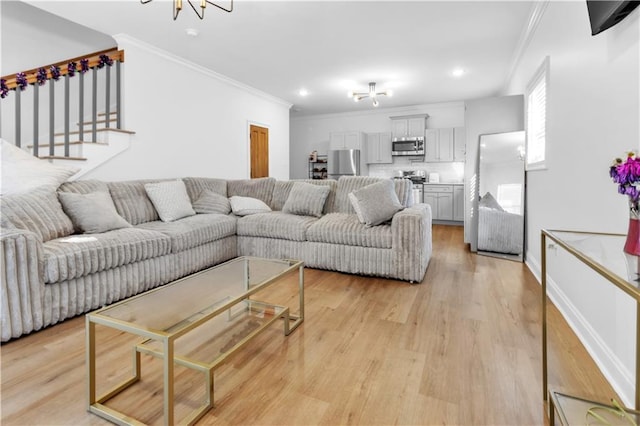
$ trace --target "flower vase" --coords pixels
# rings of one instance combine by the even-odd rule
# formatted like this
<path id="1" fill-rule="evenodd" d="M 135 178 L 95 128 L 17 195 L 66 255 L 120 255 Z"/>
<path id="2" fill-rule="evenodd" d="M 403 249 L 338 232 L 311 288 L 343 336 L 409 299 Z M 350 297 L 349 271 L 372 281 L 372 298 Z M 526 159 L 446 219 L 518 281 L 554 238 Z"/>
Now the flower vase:
<path id="1" fill-rule="evenodd" d="M 636 209 L 630 209 L 630 216 L 627 236 L 624 248 L 625 257 L 627 266 L 628 277 L 629 281 L 634 282 L 640 281 L 640 218 Z"/>

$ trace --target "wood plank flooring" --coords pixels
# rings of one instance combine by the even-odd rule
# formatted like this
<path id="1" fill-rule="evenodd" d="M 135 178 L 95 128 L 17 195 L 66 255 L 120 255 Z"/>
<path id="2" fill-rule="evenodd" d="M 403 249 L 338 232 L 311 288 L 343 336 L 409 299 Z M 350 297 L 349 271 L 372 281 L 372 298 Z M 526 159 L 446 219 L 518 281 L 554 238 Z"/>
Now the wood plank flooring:
<path id="1" fill-rule="evenodd" d="M 215 405 L 198 424 L 225 425 L 327 425 L 350 424 L 377 425 L 541 425 L 547 423 L 541 388 L 541 288 L 524 264 L 471 254 L 463 242 L 462 227 L 433 226 L 433 257 L 424 281 L 416 285 L 396 281 L 308 269 L 305 274 L 306 318 L 302 326 L 287 338 L 279 325 L 272 326 L 215 373 Z M 109 424 L 85 410 L 84 317 L 79 317 L 1 346 L 1 425 L 65 425 Z M 604 400 L 615 395 L 555 308 L 549 311 L 550 387 Z M 152 363 L 143 369 L 143 381 L 137 389 L 113 400 L 114 405 L 149 423 L 162 424 L 160 377 Z M 178 414 L 197 405 L 197 394 L 203 390 L 202 376 L 177 368 L 176 396 L 180 399 Z M 99 367 L 112 367 L 117 373 L 130 368 L 130 349 L 105 353 Z"/>

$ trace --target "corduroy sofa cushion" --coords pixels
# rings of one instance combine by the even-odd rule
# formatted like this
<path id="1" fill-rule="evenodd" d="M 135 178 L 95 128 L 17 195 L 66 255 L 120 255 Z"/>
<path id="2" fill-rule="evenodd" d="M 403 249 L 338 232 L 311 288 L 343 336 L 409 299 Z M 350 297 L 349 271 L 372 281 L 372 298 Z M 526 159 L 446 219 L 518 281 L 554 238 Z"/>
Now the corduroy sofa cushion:
<path id="1" fill-rule="evenodd" d="M 238 224 L 237 235 L 242 236 L 273 238 L 295 241 L 305 241 L 307 229 L 319 219 L 309 216 L 301 216 L 274 211 L 274 212 L 256 214 L 243 217 L 238 220 Z"/>
<path id="2" fill-rule="evenodd" d="M 14 194 L 3 196 L 1 212 L 3 222 L 9 221 L 15 227 L 33 232 L 44 242 L 73 234 L 74 228 L 72 221 L 64 212 L 60 203 L 55 189 L 48 187 L 41 187 L 26 193 Z"/>
<path id="3" fill-rule="evenodd" d="M 260 178 L 256 179 L 232 180 L 227 181 L 227 197 L 237 196 L 255 198 L 260 200 L 270 206 L 272 198 L 274 186 L 276 181 L 275 178 Z"/>
<path id="4" fill-rule="evenodd" d="M 218 240 L 235 234 L 237 229 L 236 224 L 237 219 L 231 216 L 216 214 L 196 214 L 198 215 L 183 218 L 173 222 L 165 222 L 159 221 L 149 222 L 137 225 L 136 228 L 156 231 L 164 234 L 171 239 L 171 252 L 175 253 Z"/>
<path id="5" fill-rule="evenodd" d="M 227 181 L 222 179 L 198 177 L 189 177 L 183 179 L 190 198 L 192 202 L 196 201 L 204 190 L 209 190 L 217 194 L 227 197 Z"/>
<path id="6" fill-rule="evenodd" d="M 44 283 L 52 283 L 77 278 L 101 271 L 170 253 L 171 239 L 162 233 L 132 228 L 124 228 L 103 233 L 88 235 L 76 235 L 52 240 L 44 243 Z"/>
<path id="7" fill-rule="evenodd" d="M 110 182 L 108 185 L 114 204 L 119 215 L 132 225 L 159 220 L 159 216 L 153 204 L 148 196 L 144 186 L 147 183 L 155 183 L 159 180 L 135 180 L 137 181 L 117 182 Z"/>
<path id="8" fill-rule="evenodd" d="M 308 241 L 334 244 L 378 248 L 392 248 L 392 233 L 390 225 L 380 225 L 372 227 L 368 227 L 360 222 L 355 214 L 337 213 L 332 213 L 324 216 L 308 228 L 306 235 Z"/>

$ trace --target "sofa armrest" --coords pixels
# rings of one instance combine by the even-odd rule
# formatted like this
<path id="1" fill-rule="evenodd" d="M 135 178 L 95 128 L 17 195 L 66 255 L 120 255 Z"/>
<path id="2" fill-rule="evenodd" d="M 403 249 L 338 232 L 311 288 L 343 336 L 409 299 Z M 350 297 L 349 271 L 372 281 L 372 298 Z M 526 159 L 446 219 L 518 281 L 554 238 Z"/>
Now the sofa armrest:
<path id="1" fill-rule="evenodd" d="M 43 327 L 43 303 L 44 291 L 42 243 L 35 233 L 19 229 L 0 228 L 0 255 L 2 263 L 1 282 L 1 291 L 2 303 L 0 316 L 1 328 L 1 338 L 3 342 L 41 328 Z"/>
<path id="2" fill-rule="evenodd" d="M 392 232 L 393 270 L 396 278 L 413 282 L 421 282 L 424 277 L 432 252 L 432 233 L 431 229 L 432 219 L 431 207 L 427 204 L 417 204 L 394 215 L 391 226 Z"/>

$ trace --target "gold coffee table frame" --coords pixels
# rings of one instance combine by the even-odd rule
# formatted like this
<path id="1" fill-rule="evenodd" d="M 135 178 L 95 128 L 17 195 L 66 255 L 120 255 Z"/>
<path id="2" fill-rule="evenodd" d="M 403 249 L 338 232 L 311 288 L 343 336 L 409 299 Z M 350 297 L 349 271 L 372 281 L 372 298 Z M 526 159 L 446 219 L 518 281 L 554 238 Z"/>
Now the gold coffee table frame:
<path id="1" fill-rule="evenodd" d="M 284 334 L 288 335 L 304 321 L 304 262 L 293 260 L 272 260 L 249 257 L 240 257 L 208 269 L 191 275 L 145 293 L 129 298 L 86 315 L 86 352 L 88 411 L 117 424 L 126 425 L 143 424 L 130 416 L 106 406 L 105 402 L 141 379 L 141 353 L 148 354 L 163 359 L 163 410 L 165 426 L 174 424 L 174 365 L 177 364 L 203 373 L 206 387 L 206 397 L 203 404 L 182 420 L 180 424 L 193 424 L 213 406 L 214 380 L 214 371 L 232 355 L 280 318 L 284 319 Z M 248 316 L 257 313 L 263 317 L 271 317 L 223 353 L 209 361 L 201 361 L 175 353 L 174 344 L 176 340 L 210 321 L 226 313 L 228 322 L 248 312 Z M 96 394 L 96 324 L 126 332 L 143 338 L 133 349 L 133 371 L 130 377 L 101 395 Z M 299 306 L 298 315 L 290 315 L 289 308 L 251 299 L 253 295 L 278 282 L 286 275 L 293 273 L 298 269 Z M 245 288 L 233 289 L 232 294 L 218 299 L 211 303 L 207 286 L 213 288 L 226 278 L 236 287 L 240 281 Z M 180 320 L 165 319 L 157 313 L 162 311 L 163 306 L 153 306 L 158 302 L 162 302 L 166 297 L 175 307 L 174 317 L 181 315 Z M 194 289 L 199 292 L 191 300 L 184 293 Z M 195 310 L 180 311 L 191 304 L 196 306 Z"/>
<path id="2" fill-rule="evenodd" d="M 541 253 L 542 307 L 542 348 L 543 398 L 547 402 L 548 394 L 547 321 L 547 263 L 546 259 L 547 247 L 547 238 L 564 249 L 590 268 L 606 279 L 609 283 L 617 287 L 635 300 L 636 304 L 636 366 L 635 389 L 635 409 L 640 411 L 640 287 L 638 283 L 632 283 L 618 273 L 614 272 L 608 263 L 597 258 L 596 254 L 585 250 L 574 242 L 575 237 L 596 239 L 615 238 L 620 239 L 620 250 L 624 244 L 625 235 L 616 234 L 542 229 L 541 234 Z"/>

